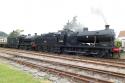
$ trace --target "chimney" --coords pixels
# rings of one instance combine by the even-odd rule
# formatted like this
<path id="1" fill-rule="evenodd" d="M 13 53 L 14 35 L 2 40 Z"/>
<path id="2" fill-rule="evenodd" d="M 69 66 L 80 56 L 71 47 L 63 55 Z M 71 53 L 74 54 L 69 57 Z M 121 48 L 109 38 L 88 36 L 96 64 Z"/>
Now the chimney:
<path id="1" fill-rule="evenodd" d="M 31 36 L 31 34 L 28 34 L 28 36 Z"/>
<path id="2" fill-rule="evenodd" d="M 35 33 L 35 36 L 37 36 L 37 33 Z"/>
<path id="3" fill-rule="evenodd" d="M 105 30 L 108 30 L 110 25 L 105 25 Z"/>
<path id="4" fill-rule="evenodd" d="M 84 26 L 83 31 L 88 31 L 88 29 L 89 28 L 85 27 Z"/>

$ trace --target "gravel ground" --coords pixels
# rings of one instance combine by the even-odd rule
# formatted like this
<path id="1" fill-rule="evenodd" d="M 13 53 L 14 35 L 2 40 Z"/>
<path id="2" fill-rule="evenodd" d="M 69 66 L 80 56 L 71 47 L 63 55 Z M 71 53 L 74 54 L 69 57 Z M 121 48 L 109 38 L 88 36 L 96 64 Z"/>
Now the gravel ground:
<path id="1" fill-rule="evenodd" d="M 63 78 L 58 76 L 43 72 L 33 69 L 30 68 L 25 66 L 19 65 L 15 63 L 11 62 L 10 64 L 14 66 L 19 68 L 20 69 L 21 69 L 26 72 L 30 73 L 35 77 L 40 78 L 42 77 L 51 81 L 54 83 L 73 83 L 73 81 L 66 78 Z M 95 68 L 105 70 L 113 71 L 123 73 L 125 73 L 124 69 L 122 69 L 106 66 L 98 65 L 87 63 L 76 62 L 65 60 L 67 61 L 64 61 L 60 59 L 56 59 L 42 56 L 32 56 L 29 54 L 27 54 L 19 53 L 19 55 L 27 56 L 31 57 L 35 58 L 33 57 L 45 60 L 50 60 L 64 63 L 73 64 L 85 67 Z M 66 70 L 74 72 L 79 73 L 82 75 L 90 76 L 103 79 L 108 80 L 112 80 L 116 83 L 125 83 L 120 81 L 122 81 L 122 79 L 120 80 L 121 79 L 117 80 L 116 78 L 111 78 L 107 75 L 100 75 L 96 73 L 91 72 L 87 72 L 83 70 L 84 71 L 78 72 L 78 70 L 74 71 L 72 69 L 68 68 L 67 69 L 63 67 L 58 67 L 58 69 Z M 48 67 L 56 68 L 56 66 L 49 64 L 40 64 L 46 66 L 48 65 Z M 8 54 L 0 53 L 0 55 L 8 56 Z M 24 59 L 23 59 L 21 60 L 26 60 Z"/>
<path id="2" fill-rule="evenodd" d="M 54 65 L 50 63 L 40 62 L 41 61 L 28 60 L 23 58 L 19 58 L 19 56 L 17 59 L 17 57 L 14 59 L 23 60 L 21 61 L 26 61 L 30 62 L 44 66 L 45 66 L 58 69 L 63 70 L 67 70 L 67 71 L 76 73 L 87 76 L 92 77 L 98 78 L 101 79 L 113 81 L 115 83 L 124 83 L 125 81 L 123 81 L 123 79 L 112 77 L 106 74 L 102 75 L 103 74 L 93 72 L 91 71 L 81 70 L 74 68 L 70 69 L 72 68 L 58 65 Z M 8 63 L 26 72 L 31 73 L 34 77 L 41 78 L 42 77 L 47 79 L 53 82 L 54 83 L 74 83 L 70 81 L 72 80 L 69 81 L 69 80 L 65 78 L 61 78 L 57 76 L 47 73 L 39 71 L 35 69 L 32 69 L 23 65 L 20 65 L 13 62 L 10 62 Z M 6 57 L 6 54 L 5 55 Z"/>
<path id="3" fill-rule="evenodd" d="M 24 73 L 29 73 L 33 75 L 34 78 L 44 79 L 48 79 L 50 82 L 55 83 L 77 83 L 72 80 L 67 78 L 56 76 L 58 75 L 54 75 L 46 72 L 39 71 L 35 69 L 33 69 L 29 67 L 22 65 L 18 64 L 14 62 L 3 59 L 0 59 L 1 62 L 11 65 L 14 69 L 16 69 L 26 72 Z"/>
<path id="4" fill-rule="evenodd" d="M 105 74 L 95 72 L 84 70 L 73 68 L 63 66 L 57 65 L 50 63 L 43 62 L 31 60 L 27 60 L 29 62 L 31 62 L 35 64 L 40 64 L 38 65 L 49 67 L 58 69 L 70 72 L 72 72 L 82 75 L 92 77 L 101 79 L 105 80 L 109 80 L 115 82 L 115 83 L 119 82 L 120 83 L 124 83 L 125 82 L 124 79 L 118 78 Z M 23 59 L 19 58 L 18 59 L 23 60 L 27 61 L 25 60 L 27 59 Z M 68 70 L 67 71 L 67 69 L 68 69 Z"/>
<path id="5" fill-rule="evenodd" d="M 87 62 L 83 63 L 84 62 L 71 61 L 65 60 L 65 61 L 62 59 L 53 58 L 49 57 L 41 56 L 34 56 L 30 54 L 19 53 L 19 55 L 29 57 L 35 58 L 39 59 L 44 60 L 54 61 L 64 63 L 72 64 L 75 65 L 73 64 L 77 65 L 90 68 L 95 68 L 103 70 L 114 71 L 115 72 L 124 73 L 125 75 L 125 68 L 119 68 L 110 66 L 102 65 L 95 64 L 91 63 L 85 63 Z M 4 54 L 4 53 L 3 52 L 3 54 Z"/>

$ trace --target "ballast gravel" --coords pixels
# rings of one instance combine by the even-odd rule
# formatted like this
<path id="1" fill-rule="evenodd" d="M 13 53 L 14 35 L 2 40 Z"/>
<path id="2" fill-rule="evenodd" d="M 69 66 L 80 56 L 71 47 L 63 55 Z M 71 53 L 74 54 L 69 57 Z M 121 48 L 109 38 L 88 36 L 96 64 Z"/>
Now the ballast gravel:
<path id="1" fill-rule="evenodd" d="M 49 73 L 40 71 L 36 69 L 33 69 L 29 67 L 22 65 L 18 64 L 14 62 L 3 59 L 0 59 L 1 62 L 11 65 L 12 67 L 18 70 L 22 71 L 26 73 L 33 74 L 31 75 L 35 78 L 44 79 L 46 79 L 53 83 L 77 83 L 72 81 L 72 80 L 65 78 L 60 77 Z"/>

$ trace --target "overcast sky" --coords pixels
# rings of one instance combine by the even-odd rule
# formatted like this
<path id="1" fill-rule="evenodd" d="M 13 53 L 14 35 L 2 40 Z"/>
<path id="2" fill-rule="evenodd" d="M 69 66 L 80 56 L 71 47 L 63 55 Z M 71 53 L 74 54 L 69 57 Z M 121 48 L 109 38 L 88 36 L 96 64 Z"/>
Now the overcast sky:
<path id="1" fill-rule="evenodd" d="M 125 30 L 125 1 L 123 0 L 0 0 L 0 31 L 3 31 L 7 33 L 11 32 L 12 30 L 19 29 L 24 29 L 24 34 L 32 33 L 30 34 L 37 32 L 38 34 L 50 32 L 55 32 L 59 30 L 61 30 L 68 20 L 70 20 L 71 21 L 73 16 L 78 16 L 78 22 L 79 22 L 84 25 L 84 26 L 89 28 L 89 30 L 95 30 L 104 29 L 105 22 L 104 21 L 101 15 L 98 14 L 93 12 L 92 9 L 99 9 L 104 15 L 108 24 L 112 26 L 110 28 L 114 29 L 117 33 L 117 35 L 120 30 Z"/>

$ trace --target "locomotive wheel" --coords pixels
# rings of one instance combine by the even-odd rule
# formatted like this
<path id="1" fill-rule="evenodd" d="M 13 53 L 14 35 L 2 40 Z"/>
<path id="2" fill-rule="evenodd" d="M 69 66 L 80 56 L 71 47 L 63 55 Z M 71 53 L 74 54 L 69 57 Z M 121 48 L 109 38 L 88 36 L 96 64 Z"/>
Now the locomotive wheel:
<path id="1" fill-rule="evenodd" d="M 37 50 L 40 51 L 41 49 L 40 45 L 39 47 L 38 45 Z"/>
<path id="2" fill-rule="evenodd" d="M 99 58 L 103 58 L 105 55 L 105 53 L 102 53 L 96 56 Z"/>
<path id="3" fill-rule="evenodd" d="M 103 57 L 106 58 L 112 58 L 112 53 L 106 52 L 105 56 Z"/>
<path id="4" fill-rule="evenodd" d="M 102 51 L 99 53 L 100 54 L 96 56 L 99 58 L 106 58 L 107 56 L 106 52 L 104 51 Z"/>

